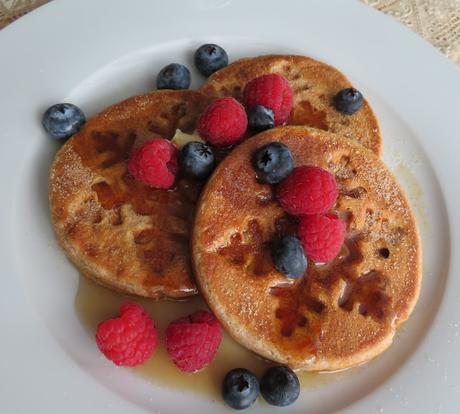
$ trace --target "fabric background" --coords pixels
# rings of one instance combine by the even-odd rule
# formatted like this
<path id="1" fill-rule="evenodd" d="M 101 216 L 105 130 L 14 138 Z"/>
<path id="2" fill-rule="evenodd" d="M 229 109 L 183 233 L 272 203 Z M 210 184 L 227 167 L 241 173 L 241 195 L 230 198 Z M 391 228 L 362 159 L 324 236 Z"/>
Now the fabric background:
<path id="1" fill-rule="evenodd" d="M 460 67 L 460 0 L 360 0 L 370 6 L 392 16 L 427 40 L 440 50 Z M 49 0 L 0 0 L 0 29 L 35 8 L 47 2 Z"/>

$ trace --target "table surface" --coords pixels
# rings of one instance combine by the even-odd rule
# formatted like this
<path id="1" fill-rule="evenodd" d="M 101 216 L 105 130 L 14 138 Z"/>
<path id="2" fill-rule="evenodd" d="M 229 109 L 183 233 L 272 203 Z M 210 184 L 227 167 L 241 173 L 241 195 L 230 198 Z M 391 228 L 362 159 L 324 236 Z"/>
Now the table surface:
<path id="1" fill-rule="evenodd" d="M 460 66 L 460 0 L 360 0 L 363 2 L 387 14 L 392 16 L 430 42 L 459 66 Z M 50 0 L 0 0 L 0 29 L 30 11 L 48 2 Z"/>

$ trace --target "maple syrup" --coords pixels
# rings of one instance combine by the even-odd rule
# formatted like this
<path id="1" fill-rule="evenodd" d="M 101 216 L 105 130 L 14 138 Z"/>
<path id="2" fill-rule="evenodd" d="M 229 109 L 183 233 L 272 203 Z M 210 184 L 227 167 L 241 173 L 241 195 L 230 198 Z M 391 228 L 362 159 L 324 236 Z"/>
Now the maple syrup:
<path id="1" fill-rule="evenodd" d="M 134 240 L 137 257 L 156 277 L 146 277 L 142 283 L 146 289 L 158 283 L 158 277 L 166 275 L 162 283 L 172 290 L 187 292 L 196 292 L 196 288 L 190 277 L 191 271 L 188 256 L 189 239 L 196 201 L 201 190 L 202 183 L 179 175 L 173 188 L 168 190 L 152 188 L 134 179 L 127 171 L 127 161 L 134 147 L 146 139 L 144 132 L 139 135 L 133 130 L 127 128 L 117 131 L 89 128 L 71 143 L 83 164 L 101 178 L 91 187 L 103 209 L 111 211 L 114 218 L 111 223 L 113 226 L 123 224 L 121 207 L 129 204 L 136 214 L 143 216 L 155 216 L 155 224 L 134 234 Z M 157 126 L 157 133 L 168 139 L 173 130 L 170 126 L 162 128 Z M 176 109 L 178 119 L 183 116 L 183 109 Z M 101 220 L 100 216 L 94 218 L 94 223 Z M 182 272 L 171 270 L 181 268 Z M 170 277 L 172 271 L 175 277 Z"/>
<path id="2" fill-rule="evenodd" d="M 256 276 L 262 276 L 267 274 L 273 267 L 270 251 L 270 247 L 268 243 L 263 240 L 259 223 L 255 220 L 251 220 L 248 224 L 248 228 L 244 233 L 247 242 L 243 242 L 243 238 L 240 233 L 236 233 L 231 236 L 229 244 L 218 249 L 218 253 L 226 258 L 230 263 L 240 266 L 246 264 L 249 271 Z"/>
<path id="3" fill-rule="evenodd" d="M 156 326 L 159 331 L 159 345 L 152 357 L 142 366 L 134 368 L 127 368 L 154 384 L 171 389 L 196 393 L 214 400 L 221 398 L 220 393 L 222 381 L 226 373 L 234 368 L 241 367 L 246 368 L 254 372 L 259 378 L 271 364 L 257 356 L 240 345 L 225 333 L 215 359 L 211 364 L 200 372 L 189 374 L 179 371 L 169 359 L 166 352 L 164 334 L 167 325 L 175 319 L 189 314 L 199 309 L 207 308 L 202 298 L 197 296 L 182 301 L 154 300 L 121 294 L 107 289 L 94 283 L 81 274 L 77 295 L 75 299 L 75 306 L 78 317 L 89 335 L 94 336 L 98 322 L 118 316 L 120 305 L 125 301 L 130 300 L 141 304 L 153 318 Z M 343 373 L 320 373 L 298 372 L 301 388 L 316 388 L 339 378 Z M 94 352 L 99 352 L 95 342 L 94 343 Z"/>
<path id="4" fill-rule="evenodd" d="M 329 127 L 326 119 L 327 115 L 325 111 L 319 110 L 313 107 L 309 101 L 304 100 L 300 102 L 294 107 L 291 115 L 288 121 L 288 125 L 306 125 L 327 131 Z"/>
<path id="5" fill-rule="evenodd" d="M 346 238 L 342 250 L 334 261 L 327 265 L 310 265 L 307 270 L 307 275 L 292 285 L 272 287 L 270 293 L 279 300 L 276 316 L 281 334 L 288 337 L 292 336 L 297 328 L 305 332 L 305 340 L 311 344 L 309 348 L 313 356 L 316 352 L 315 344 L 321 332 L 321 314 L 325 309 L 325 305 L 311 294 L 311 285 L 316 283 L 329 290 L 342 279 L 345 283 L 344 292 L 337 305 L 349 312 L 353 310 L 355 302 L 359 304 L 358 311 L 365 317 L 370 317 L 377 320 L 382 320 L 388 317 L 391 310 L 391 300 L 386 291 L 388 280 L 381 272 L 373 270 L 361 275 L 356 274 L 356 268 L 363 260 L 360 245 L 363 235 L 357 235 Z M 302 348 L 306 344 L 302 342 Z"/>

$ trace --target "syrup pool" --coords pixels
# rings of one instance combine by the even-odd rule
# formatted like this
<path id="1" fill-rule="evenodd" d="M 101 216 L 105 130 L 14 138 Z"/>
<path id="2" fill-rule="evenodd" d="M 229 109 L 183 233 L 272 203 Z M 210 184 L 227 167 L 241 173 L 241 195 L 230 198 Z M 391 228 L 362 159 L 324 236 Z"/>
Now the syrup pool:
<path id="1" fill-rule="evenodd" d="M 166 352 L 164 333 L 169 323 L 177 318 L 190 314 L 199 309 L 208 309 L 202 297 L 196 296 L 189 299 L 179 301 L 161 300 L 157 301 L 118 293 L 98 285 L 83 276 L 80 276 L 79 286 L 75 301 L 75 307 L 80 320 L 89 335 L 94 336 L 96 331 L 97 324 L 103 320 L 117 316 L 121 304 L 128 300 L 141 304 L 153 318 L 159 333 L 159 346 L 150 359 L 142 366 L 130 369 L 153 384 L 161 387 L 200 394 L 214 400 L 220 399 L 221 383 L 226 373 L 233 368 L 241 367 L 251 370 L 260 378 L 264 372 L 272 364 L 260 358 L 233 340 L 228 334 L 224 333 L 221 345 L 213 362 L 200 372 L 189 374 L 180 372 L 169 359 Z M 344 374 L 338 373 L 319 373 L 297 372 L 302 389 L 312 389 L 335 380 Z M 95 352 L 99 352 L 95 342 L 94 343 Z"/>

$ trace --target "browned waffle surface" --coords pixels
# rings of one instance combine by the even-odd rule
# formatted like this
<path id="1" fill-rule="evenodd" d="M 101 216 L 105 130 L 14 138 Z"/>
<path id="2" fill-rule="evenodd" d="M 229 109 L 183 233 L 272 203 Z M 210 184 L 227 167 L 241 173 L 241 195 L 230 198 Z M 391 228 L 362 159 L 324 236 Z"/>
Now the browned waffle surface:
<path id="1" fill-rule="evenodd" d="M 396 181 L 380 159 L 359 144 L 323 131 L 301 127 L 282 127 L 265 132 L 241 144 L 220 164 L 204 190 L 197 211 L 192 240 L 192 252 L 197 281 L 205 298 L 226 329 L 242 344 L 271 360 L 308 370 L 334 370 L 346 368 L 365 362 L 379 354 L 390 345 L 397 326 L 408 318 L 417 301 L 421 279 L 421 250 L 416 223 L 405 196 Z M 318 165 L 334 173 L 341 192 L 334 209 L 347 223 L 347 236 L 341 252 L 334 261 L 326 265 L 317 265 L 311 262 L 305 275 L 299 280 L 289 279 L 276 272 L 270 257 L 270 244 L 276 237 L 295 232 L 295 220 L 286 215 L 274 198 L 271 185 L 258 183 L 250 160 L 256 149 L 272 141 L 284 142 L 292 151 L 296 165 Z"/>
<path id="2" fill-rule="evenodd" d="M 151 297 L 167 296 L 180 297 L 197 293 L 191 273 L 188 245 L 195 205 L 201 188 L 197 183 L 182 177 L 171 190 L 153 189 L 133 179 L 127 172 L 127 161 L 132 148 L 151 138 L 158 137 L 171 138 L 177 128 L 189 133 L 194 130 L 196 120 L 208 102 L 206 97 L 195 91 L 160 91 L 130 98 L 103 111 L 88 121 L 81 131 L 69 140 L 56 155 L 49 177 L 49 196 L 52 221 L 59 241 L 66 253 L 82 272 L 104 285 L 125 292 Z"/>
<path id="3" fill-rule="evenodd" d="M 256 77 L 270 73 L 277 73 L 287 78 L 294 90 L 294 106 L 287 124 L 296 125 L 305 125 L 336 133 L 359 142 L 377 154 L 381 152 L 382 141 L 378 122 L 367 100 L 359 111 L 352 115 L 346 115 L 336 111 L 334 104 L 334 96 L 341 90 L 352 86 L 350 82 L 343 74 L 333 67 L 305 56 L 285 55 L 269 55 L 239 60 L 213 74 L 201 88 L 202 92 L 212 97 L 233 96 L 242 102 L 244 88 L 247 82 Z"/>

